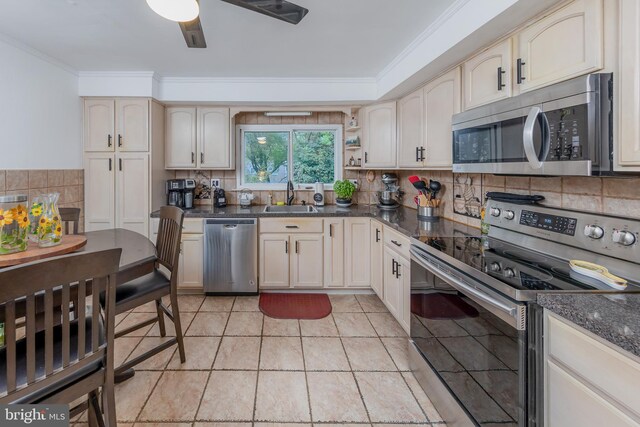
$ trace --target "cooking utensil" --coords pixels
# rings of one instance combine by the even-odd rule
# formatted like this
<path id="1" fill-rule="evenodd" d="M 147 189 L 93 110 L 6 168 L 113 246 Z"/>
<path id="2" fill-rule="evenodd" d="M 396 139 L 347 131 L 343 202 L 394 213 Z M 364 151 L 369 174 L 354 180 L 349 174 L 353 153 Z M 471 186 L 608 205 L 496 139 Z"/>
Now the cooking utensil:
<path id="1" fill-rule="evenodd" d="M 428 191 L 428 188 L 424 181 L 420 180 L 419 180 L 412 183 L 414 187 L 415 188 L 419 190 L 421 194 L 426 195 Z"/>
<path id="2" fill-rule="evenodd" d="M 433 193 L 433 197 L 434 199 L 437 197 L 437 193 L 441 190 L 442 187 L 439 181 L 430 180 L 429 183 L 429 188 Z"/>

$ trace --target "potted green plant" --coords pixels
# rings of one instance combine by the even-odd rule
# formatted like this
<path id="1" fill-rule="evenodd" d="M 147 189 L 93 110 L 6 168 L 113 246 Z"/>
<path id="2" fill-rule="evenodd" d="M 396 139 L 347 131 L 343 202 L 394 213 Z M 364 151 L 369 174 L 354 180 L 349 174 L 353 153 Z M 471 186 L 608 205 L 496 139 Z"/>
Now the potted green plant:
<path id="1" fill-rule="evenodd" d="M 335 182 L 333 187 L 336 198 L 336 205 L 343 207 L 347 207 L 351 206 L 352 202 L 352 196 L 356 190 L 356 186 L 350 181 L 345 179 L 346 180 L 339 180 Z"/>

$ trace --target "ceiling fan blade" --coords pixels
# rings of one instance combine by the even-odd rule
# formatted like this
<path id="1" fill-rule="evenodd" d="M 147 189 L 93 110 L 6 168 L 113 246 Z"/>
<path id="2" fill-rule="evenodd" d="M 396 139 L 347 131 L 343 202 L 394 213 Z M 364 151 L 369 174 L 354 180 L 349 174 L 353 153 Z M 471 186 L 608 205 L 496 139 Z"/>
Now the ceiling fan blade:
<path id="1" fill-rule="evenodd" d="M 278 19 L 295 25 L 299 23 L 310 10 L 307 9 L 285 0 L 221 0 L 228 3 L 241 7 Z"/>
<path id="2" fill-rule="evenodd" d="M 199 17 L 197 17 L 193 20 L 188 22 L 178 22 L 187 45 L 190 48 L 206 48 L 207 46 L 206 42 Z"/>

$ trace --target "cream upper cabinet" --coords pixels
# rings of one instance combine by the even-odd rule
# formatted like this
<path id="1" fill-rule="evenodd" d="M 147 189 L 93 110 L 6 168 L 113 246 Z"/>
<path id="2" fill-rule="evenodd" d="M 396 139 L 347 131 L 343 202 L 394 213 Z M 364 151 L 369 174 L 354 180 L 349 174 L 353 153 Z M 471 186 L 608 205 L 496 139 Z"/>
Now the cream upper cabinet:
<path id="1" fill-rule="evenodd" d="M 617 166 L 623 166 L 617 170 L 624 170 L 624 167 L 635 166 L 640 166 L 640 80 L 638 76 L 640 68 L 640 3 L 636 0 L 621 0 L 619 14 L 620 25 L 619 30 L 619 72 L 615 83 L 618 87 L 617 96 L 617 115 L 618 119 L 617 134 L 617 144 L 614 150 L 616 152 Z"/>
<path id="2" fill-rule="evenodd" d="M 576 0 L 554 12 L 519 32 L 517 36 L 517 59 L 514 72 L 515 83 L 521 93 L 574 77 L 603 69 L 603 0 Z"/>
<path id="3" fill-rule="evenodd" d="M 290 239 L 288 234 L 261 234 L 259 239 L 260 245 L 259 249 L 260 281 L 260 288 L 289 288 L 290 261 L 289 260 L 289 245 Z"/>
<path id="4" fill-rule="evenodd" d="M 424 90 L 426 148 L 425 153 L 424 166 L 433 169 L 450 169 L 452 165 L 452 115 L 461 112 L 461 89 L 460 68 L 458 67 L 425 85 Z"/>
<path id="5" fill-rule="evenodd" d="M 309 234 L 301 233 L 299 234 L 291 235 L 292 254 L 291 261 L 291 287 L 298 288 L 310 287 L 313 288 L 319 288 L 323 287 L 323 234 Z"/>
<path id="6" fill-rule="evenodd" d="M 464 105 L 465 110 L 512 96 L 512 80 L 511 76 L 512 52 L 512 39 L 508 39 L 482 52 L 463 63 L 463 83 Z"/>
<path id="7" fill-rule="evenodd" d="M 371 246 L 371 259 L 370 263 L 371 269 L 371 286 L 378 297 L 382 300 L 384 299 L 383 286 L 383 255 L 384 249 L 383 232 L 383 228 L 382 224 L 375 220 L 371 220 L 370 234 Z"/>
<path id="8" fill-rule="evenodd" d="M 234 160 L 234 151 L 230 142 L 230 114 L 228 108 L 198 108 L 197 113 L 198 135 L 197 134 L 198 148 L 198 167 L 210 169 L 228 169 L 232 168 Z"/>
<path id="9" fill-rule="evenodd" d="M 398 152 L 398 166 L 402 168 L 410 168 L 423 167 L 424 147 L 425 132 L 424 134 L 424 91 L 421 89 L 410 94 L 398 101 L 397 106 L 397 110 L 398 138 L 397 142 Z"/>
<path id="10" fill-rule="evenodd" d="M 140 152 L 145 152 L 149 150 L 149 101 L 146 99 L 139 99 L 119 98 L 115 100 L 116 112 L 116 140 L 117 146 L 119 151 Z"/>
<path id="11" fill-rule="evenodd" d="M 396 124 L 396 102 L 388 102 L 386 103 L 369 106 L 362 109 L 363 130 L 364 168 L 396 167 L 397 163 Z"/>
<path id="12" fill-rule="evenodd" d="M 341 218 L 326 218 L 324 221 L 324 242 L 325 247 L 324 254 L 324 286 L 328 288 L 335 287 L 344 287 L 344 247 L 345 243 L 344 234 L 344 220 Z"/>
<path id="13" fill-rule="evenodd" d="M 148 223 L 150 210 L 148 197 L 141 197 L 140 188 L 148 189 L 150 175 L 149 154 L 145 153 L 121 153 L 116 160 L 117 165 L 116 176 L 116 198 L 115 202 L 116 222 L 116 227 L 131 230 L 147 236 L 149 228 Z"/>
<path id="14" fill-rule="evenodd" d="M 350 287 L 368 288 L 371 286 L 370 279 L 371 268 L 370 267 L 370 224 L 371 220 L 368 218 L 345 218 L 345 286 Z"/>
<path id="15" fill-rule="evenodd" d="M 203 290 L 203 272 L 204 250 L 204 234 L 183 234 L 181 239 L 178 274 L 178 288 L 182 289 Z"/>
<path id="16" fill-rule="evenodd" d="M 114 210 L 115 196 L 115 182 L 114 178 L 115 170 L 114 153 L 94 153 L 90 152 L 85 155 L 84 162 L 84 167 L 85 207 L 84 211 L 85 219 L 85 231 L 95 231 L 114 228 L 115 224 Z"/>
<path id="17" fill-rule="evenodd" d="M 101 152 L 114 151 L 115 127 L 115 104 L 113 99 L 86 99 L 84 102 L 84 121 L 83 125 L 84 149 L 88 152 Z"/>
<path id="18" fill-rule="evenodd" d="M 166 120 L 165 163 L 167 168 L 180 169 L 195 169 L 197 165 L 196 160 L 196 138 L 197 134 L 196 129 L 196 108 L 170 107 L 166 109 Z"/>

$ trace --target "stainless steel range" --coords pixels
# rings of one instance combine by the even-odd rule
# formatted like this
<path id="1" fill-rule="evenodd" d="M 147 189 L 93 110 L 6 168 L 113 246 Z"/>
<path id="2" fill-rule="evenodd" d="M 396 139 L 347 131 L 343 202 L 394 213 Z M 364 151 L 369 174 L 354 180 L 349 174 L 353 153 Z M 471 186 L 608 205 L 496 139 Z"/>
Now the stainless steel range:
<path id="1" fill-rule="evenodd" d="M 540 292 L 640 292 L 640 245 L 637 241 L 640 230 L 640 221 L 527 205 L 519 205 L 489 201 L 488 216 L 491 227 L 488 236 L 460 234 L 446 237 L 422 237 L 411 242 L 411 369 L 449 426 L 503 425 L 508 426 L 542 426 L 542 309 L 534 302 Z M 616 290 L 601 282 L 573 271 L 568 264 L 570 260 L 586 261 L 604 266 L 612 273 L 628 280 L 626 290 Z"/>

